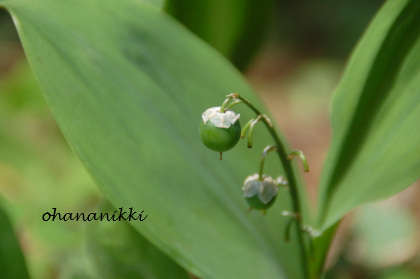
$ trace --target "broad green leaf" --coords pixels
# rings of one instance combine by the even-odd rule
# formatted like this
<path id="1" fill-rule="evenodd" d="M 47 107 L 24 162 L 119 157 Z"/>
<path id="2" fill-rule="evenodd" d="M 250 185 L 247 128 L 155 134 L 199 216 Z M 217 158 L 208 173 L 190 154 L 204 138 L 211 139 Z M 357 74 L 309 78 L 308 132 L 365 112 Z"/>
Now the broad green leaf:
<path id="1" fill-rule="evenodd" d="M 241 186 L 246 176 L 258 171 L 259 158 L 263 147 L 273 143 L 268 134 L 262 127 L 257 127 L 254 135 L 255 147 L 250 151 L 242 141 L 235 149 L 224 154 L 224 161 L 219 161 L 218 154 L 208 150 L 201 144 L 198 134 L 201 113 L 209 107 L 220 105 L 227 93 L 238 92 L 259 107 L 263 106 L 239 73 L 219 54 L 163 12 L 141 1 L 83 0 L 62 1 L 48 0 L 12 0 L 0 1 L 12 14 L 30 64 L 58 123 L 74 151 L 78 154 L 98 185 L 115 208 L 130 208 L 148 215 L 144 222 L 129 222 L 152 243 L 186 269 L 199 277 L 214 278 L 303 278 L 303 269 L 294 228 L 291 243 L 285 243 L 283 239 L 285 224 L 289 220 L 280 214 L 284 208 L 290 210 L 289 192 L 281 189 L 276 203 L 265 217 L 255 211 L 246 215 L 247 205 L 242 196 Z M 273 155 L 266 160 L 266 173 L 275 177 L 283 171 Z M 243 122 L 255 116 L 245 108 L 237 108 Z M 303 195 L 302 203 L 306 209 L 308 202 Z"/>
<path id="2" fill-rule="evenodd" d="M 96 269 L 101 278 L 118 279 L 122 278 L 149 279 L 160 278 L 175 279 L 190 278 L 185 270 L 183 269 L 149 242 L 131 226 L 126 221 L 120 221 L 113 222 L 103 221 L 101 222 L 91 222 L 87 228 L 87 245 L 89 254 L 95 263 Z M 116 209 L 106 201 L 103 201 L 98 210 L 99 214 L 108 213 L 110 217 Z"/>
<path id="3" fill-rule="evenodd" d="M 168 0 L 165 6 L 167 11 L 186 26 L 192 31 L 215 48 L 231 61 L 239 70 L 245 70 L 261 44 L 267 33 L 272 18 L 274 7 L 274 0 L 268 0 L 257 1 L 249 0 L 235 0 L 231 1 L 217 0 Z"/>
<path id="4" fill-rule="evenodd" d="M 419 178 L 420 174 L 420 44 L 420 1 L 390 0 L 383 7 L 372 22 L 353 53 L 346 70 L 335 94 L 332 111 L 333 139 L 331 151 L 325 165 L 319 199 L 320 212 L 319 227 L 323 229 L 327 228 L 339 220 L 342 216 L 355 207 L 391 196 L 403 190 Z"/>
<path id="5" fill-rule="evenodd" d="M 324 270 L 325 263 L 331 242 L 334 236 L 338 226 L 338 222 L 326 230 L 322 232 L 322 234 L 314 238 L 313 239 L 313 251 L 312 260 L 309 262 L 310 278 L 323 278 Z"/>
<path id="6" fill-rule="evenodd" d="M 24 257 L 20 248 L 17 240 L 12 226 L 5 212 L 0 208 L 0 273 L 2 278 L 15 279 L 22 279 L 29 278 L 28 272 L 26 266 Z"/>

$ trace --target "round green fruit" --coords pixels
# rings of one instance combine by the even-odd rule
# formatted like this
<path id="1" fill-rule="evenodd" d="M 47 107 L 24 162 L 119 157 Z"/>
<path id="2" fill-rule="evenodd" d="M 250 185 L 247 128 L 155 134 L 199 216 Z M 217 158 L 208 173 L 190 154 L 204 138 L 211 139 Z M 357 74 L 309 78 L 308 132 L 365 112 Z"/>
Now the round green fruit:
<path id="1" fill-rule="evenodd" d="M 254 209 L 261 210 L 265 210 L 271 207 L 274 203 L 277 197 L 277 195 L 276 195 L 267 203 L 266 204 L 261 201 L 258 195 L 254 195 L 253 197 L 246 197 L 246 200 L 250 207 Z"/>
<path id="2" fill-rule="evenodd" d="M 229 150 L 235 146 L 238 142 L 240 138 L 241 133 L 241 129 L 240 122 L 238 121 L 231 125 L 227 128 L 220 128 L 215 126 L 211 120 L 207 121 L 206 123 L 202 120 L 200 124 L 199 130 L 201 139 L 203 143 L 206 147 L 210 149 L 221 153 Z"/>

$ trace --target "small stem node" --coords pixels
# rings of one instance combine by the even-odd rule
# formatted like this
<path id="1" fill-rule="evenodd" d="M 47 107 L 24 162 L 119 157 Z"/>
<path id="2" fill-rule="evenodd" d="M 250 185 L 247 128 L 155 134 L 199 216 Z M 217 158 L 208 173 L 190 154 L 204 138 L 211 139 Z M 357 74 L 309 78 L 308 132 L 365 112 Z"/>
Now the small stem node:
<path id="1" fill-rule="evenodd" d="M 226 96 L 228 98 L 234 99 L 238 99 L 239 98 L 239 94 L 237 93 L 232 93 Z"/>
<path id="2" fill-rule="evenodd" d="M 278 176 L 280 177 L 277 177 L 275 181 L 276 185 L 280 187 L 284 187 L 285 189 L 289 190 L 289 184 L 287 180 L 282 176 Z"/>
<path id="3" fill-rule="evenodd" d="M 291 216 L 289 217 L 293 218 L 297 220 L 300 220 L 301 216 L 299 213 L 289 211 L 285 210 L 283 210 L 282 213 L 283 216 Z"/>
<path id="4" fill-rule="evenodd" d="M 270 128 L 274 128 L 274 127 L 270 119 L 270 118 L 265 115 L 262 115 L 262 117 L 268 125 Z"/>

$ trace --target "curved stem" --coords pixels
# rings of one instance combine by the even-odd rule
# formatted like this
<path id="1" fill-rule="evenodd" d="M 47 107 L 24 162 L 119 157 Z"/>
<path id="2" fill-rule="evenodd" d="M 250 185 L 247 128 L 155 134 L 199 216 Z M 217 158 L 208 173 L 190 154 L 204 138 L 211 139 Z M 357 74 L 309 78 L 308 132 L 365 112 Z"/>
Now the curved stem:
<path id="1" fill-rule="evenodd" d="M 293 171 L 291 163 L 288 159 L 288 156 L 286 150 L 277 133 L 274 127 L 271 122 L 267 120 L 269 118 L 266 117 L 262 118 L 264 123 L 272 137 L 277 147 L 277 153 L 282 164 L 289 184 L 290 192 L 292 203 L 293 211 L 301 217 L 301 208 L 296 179 Z M 308 264 L 307 253 L 301 230 L 302 222 L 301 218 L 296 218 L 296 223 L 298 234 L 298 240 L 300 248 L 302 261 L 304 268 L 305 277 L 309 278 Z M 238 95 L 236 98 L 240 100 L 258 115 L 258 116 L 263 114 L 249 102 L 249 101 Z"/>
<path id="2" fill-rule="evenodd" d="M 235 99 L 236 99 L 240 96 L 236 93 L 232 93 L 228 95 L 227 94 L 226 98 L 222 104 L 220 108 L 220 113 L 224 113 L 225 111 L 225 109 L 230 100 Z"/>
<path id="3" fill-rule="evenodd" d="M 237 104 L 244 103 L 240 100 L 236 100 L 232 101 L 229 105 L 226 106 L 227 109 L 231 108 L 235 105 Z"/>
<path id="4" fill-rule="evenodd" d="M 261 160 L 260 165 L 259 176 L 259 180 L 262 181 L 263 179 L 263 171 L 265 159 L 267 155 L 268 152 L 272 151 L 276 151 L 277 149 L 278 148 L 274 145 L 269 145 L 271 146 L 267 146 L 263 151 Z"/>
<path id="5" fill-rule="evenodd" d="M 231 99 L 230 97 L 227 97 L 222 104 L 220 108 L 220 113 L 224 113 L 225 109 L 226 106 Z"/>
<path id="6" fill-rule="evenodd" d="M 256 117 L 254 121 L 250 124 L 248 136 L 248 148 L 252 148 L 252 144 L 253 132 L 255 126 L 262 118 L 263 120 L 263 116 L 261 114 Z"/>
<path id="7" fill-rule="evenodd" d="M 248 129 L 253 121 L 255 120 L 253 119 L 250 120 L 246 123 L 242 129 L 241 134 L 241 138 L 244 138 Z"/>
<path id="8" fill-rule="evenodd" d="M 298 150 L 294 150 L 289 154 L 288 159 L 291 160 L 295 156 L 299 156 L 301 159 L 303 163 L 304 170 L 305 172 L 309 172 L 309 166 L 306 158 L 302 151 Z"/>

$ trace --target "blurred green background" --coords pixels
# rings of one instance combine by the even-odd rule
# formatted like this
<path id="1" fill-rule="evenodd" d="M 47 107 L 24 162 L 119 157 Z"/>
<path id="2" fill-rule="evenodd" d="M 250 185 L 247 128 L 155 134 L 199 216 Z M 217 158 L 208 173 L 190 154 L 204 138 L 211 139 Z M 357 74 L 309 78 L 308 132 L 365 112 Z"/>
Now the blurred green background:
<path id="1" fill-rule="evenodd" d="M 28 65 L 11 19 L 5 11 L 0 10 L 0 206 L 5 209 L 11 221 L 26 259 L 31 278 L 96 278 L 96 272 L 86 251 L 85 222 L 43 222 L 41 218 L 43 213 L 59 206 L 61 212 L 95 212 L 101 194 L 68 146 L 48 109 L 35 79 Z M 351 50 L 375 13 L 383 2 L 378 0 L 321 0 L 275 1 L 274 15 L 262 44 L 251 62 L 240 67 L 249 81 L 274 115 L 294 147 L 305 151 L 312 171 L 305 176 L 311 197 L 315 200 L 317 183 L 330 141 L 329 108 L 332 94 Z M 344 219 L 332 247 L 328 262 L 328 278 L 420 278 L 420 217 L 420 186 L 418 182 L 402 193 L 386 201 L 362 207 L 351 213 Z"/>

